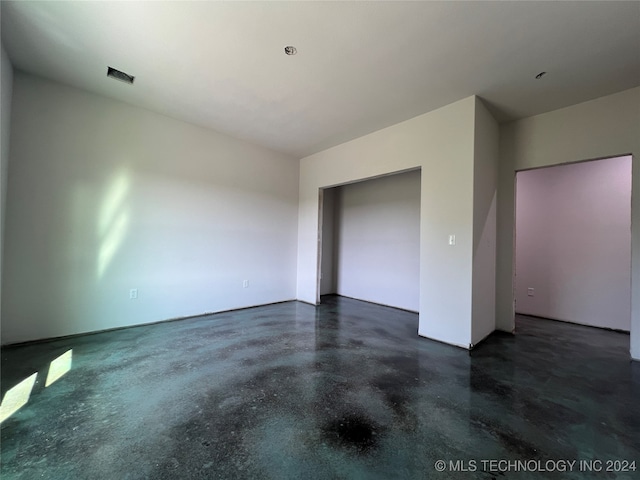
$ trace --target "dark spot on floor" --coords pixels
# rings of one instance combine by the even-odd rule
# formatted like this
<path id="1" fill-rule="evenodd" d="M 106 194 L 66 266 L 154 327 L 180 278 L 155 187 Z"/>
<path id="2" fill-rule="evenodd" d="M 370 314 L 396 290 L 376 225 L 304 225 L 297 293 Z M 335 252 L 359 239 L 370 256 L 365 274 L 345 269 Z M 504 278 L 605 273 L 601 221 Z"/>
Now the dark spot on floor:
<path id="1" fill-rule="evenodd" d="M 357 414 L 338 417 L 328 422 L 322 429 L 324 437 L 329 444 L 340 447 L 359 454 L 367 454 L 376 448 L 379 442 L 380 428 L 375 422 L 363 415 Z"/>

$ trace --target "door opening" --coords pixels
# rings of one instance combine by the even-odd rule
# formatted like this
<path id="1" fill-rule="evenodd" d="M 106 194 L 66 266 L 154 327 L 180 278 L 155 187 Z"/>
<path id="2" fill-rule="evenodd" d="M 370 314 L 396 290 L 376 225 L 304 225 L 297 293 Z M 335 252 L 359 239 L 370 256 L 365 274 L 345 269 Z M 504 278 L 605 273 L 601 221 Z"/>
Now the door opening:
<path id="1" fill-rule="evenodd" d="M 516 172 L 514 299 L 516 315 L 526 315 L 628 332 L 631 327 L 631 184 L 632 156 L 622 156 Z"/>
<path id="2" fill-rule="evenodd" d="M 324 189 L 320 191 L 319 205 L 317 303 L 321 301 L 321 295 L 334 294 L 417 312 L 419 308 L 420 280 L 420 217 L 421 171 L 417 169 Z"/>

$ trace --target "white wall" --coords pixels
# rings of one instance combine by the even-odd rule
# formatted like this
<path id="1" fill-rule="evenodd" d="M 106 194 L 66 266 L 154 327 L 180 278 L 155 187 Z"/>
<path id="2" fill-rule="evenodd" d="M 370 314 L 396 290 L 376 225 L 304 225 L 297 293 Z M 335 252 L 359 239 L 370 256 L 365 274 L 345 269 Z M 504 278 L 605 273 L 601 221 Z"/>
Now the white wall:
<path id="1" fill-rule="evenodd" d="M 335 247 L 337 263 L 337 293 L 345 296 L 415 311 L 419 311 L 420 235 L 420 195 L 421 173 L 417 170 L 338 187 L 340 191 L 336 212 L 337 243 Z"/>
<path id="2" fill-rule="evenodd" d="M 631 310 L 631 156 L 519 172 L 517 177 L 516 202 L 516 312 L 602 327 L 629 331 Z M 534 296 L 529 296 L 527 290 L 534 287 Z"/>
<path id="3" fill-rule="evenodd" d="M 468 348 L 472 341 L 471 315 L 472 309 L 474 154 L 474 140 L 476 97 L 470 97 L 447 106 L 302 159 L 300 166 L 300 197 L 299 214 L 297 295 L 300 300 L 315 303 L 317 294 L 318 216 L 318 189 L 421 167 L 420 242 L 420 277 L 419 334 L 448 343 Z M 449 234 L 456 234 L 457 244 L 453 247 L 448 245 Z"/>
<path id="4" fill-rule="evenodd" d="M 496 220 L 499 147 L 499 126 L 480 100 L 476 97 L 474 141 L 474 182 L 473 205 L 473 273 L 472 296 L 472 343 L 477 344 L 495 330 L 496 308 L 495 304 L 496 292 Z"/>
<path id="5" fill-rule="evenodd" d="M 631 356 L 640 360 L 640 107 L 640 87 L 562 109 L 502 125 L 500 134 L 500 166 L 498 208 L 497 310 L 497 328 L 508 331 L 512 331 L 514 324 L 513 290 L 514 192 L 514 180 L 516 171 L 577 161 L 633 154 L 632 181 L 632 295 Z"/>
<path id="6" fill-rule="evenodd" d="M 1 162 L 0 175 L 0 280 L 0 293 L 2 292 L 1 275 L 3 264 L 4 238 L 5 236 L 5 220 L 7 187 L 8 167 L 10 148 L 10 126 L 13 83 L 13 68 L 4 47 L 0 43 L 0 108 L 1 112 L 0 121 L 0 158 Z M 1 302 L 0 304 L 0 319 L 1 317 Z"/>
<path id="7" fill-rule="evenodd" d="M 295 159 L 189 124 L 28 75 L 15 74 L 9 195 L 6 223 L 2 342 L 7 343 L 104 329 L 273 302 L 295 299 L 298 163 Z M 139 290 L 138 300 L 128 299 L 131 287 Z M 250 288 L 242 288 L 244 279 L 250 280 Z"/>

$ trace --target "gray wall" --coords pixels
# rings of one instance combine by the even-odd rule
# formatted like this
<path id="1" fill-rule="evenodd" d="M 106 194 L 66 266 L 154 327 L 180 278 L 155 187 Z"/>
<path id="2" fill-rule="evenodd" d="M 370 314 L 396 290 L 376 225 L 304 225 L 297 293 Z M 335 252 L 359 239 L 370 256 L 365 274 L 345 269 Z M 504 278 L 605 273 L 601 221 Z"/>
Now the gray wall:
<path id="1" fill-rule="evenodd" d="M 602 327 L 630 330 L 631 301 L 631 156 L 518 172 L 516 195 L 516 312 Z M 528 295 L 527 288 L 533 288 L 533 296 Z"/>
<path id="2" fill-rule="evenodd" d="M 9 156 L 10 146 L 10 126 L 13 84 L 13 68 L 4 47 L 0 43 L 0 111 L 1 109 L 0 124 L 1 131 L 0 138 L 0 158 L 1 162 L 0 177 L 0 287 L 0 292 L 2 291 L 1 276 L 3 265 L 4 237 L 5 237 L 5 221 Z M 2 309 L 0 304 L 0 319 Z"/>
<path id="3" fill-rule="evenodd" d="M 334 247 L 337 294 L 414 311 L 419 311 L 420 221 L 420 171 L 416 170 L 339 187 L 336 205 L 336 243 Z"/>
<path id="4" fill-rule="evenodd" d="M 339 188 L 329 188 L 322 191 L 323 196 L 322 229 L 322 237 L 321 280 L 320 293 L 321 295 L 337 293 L 337 268 L 334 267 L 338 261 L 338 252 L 334 246 L 336 242 L 337 229 L 335 228 L 337 203 L 336 199 L 339 194 Z"/>
<path id="5" fill-rule="evenodd" d="M 6 343 L 78 333 L 242 307 L 295 298 L 298 173 L 298 160 L 204 129 L 141 109 L 25 74 L 16 73 L 13 96 L 11 177 L 6 222 L 2 343 Z M 138 289 L 138 299 L 130 300 L 128 291 Z M 249 288 L 243 288 L 243 280 L 249 280 Z"/>
<path id="6" fill-rule="evenodd" d="M 482 102 L 476 97 L 474 140 L 473 226 L 473 263 L 472 298 L 472 343 L 476 344 L 493 332 L 495 328 L 496 270 L 496 221 L 498 168 L 499 156 L 499 126 Z"/>

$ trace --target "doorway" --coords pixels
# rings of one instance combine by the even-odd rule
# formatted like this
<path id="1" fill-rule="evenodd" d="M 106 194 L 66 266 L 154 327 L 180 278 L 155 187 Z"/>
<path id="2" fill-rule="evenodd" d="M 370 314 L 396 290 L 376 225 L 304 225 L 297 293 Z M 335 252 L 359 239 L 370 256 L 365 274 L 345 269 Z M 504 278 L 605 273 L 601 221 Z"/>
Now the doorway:
<path id="1" fill-rule="evenodd" d="M 632 156 L 622 156 L 516 172 L 515 252 L 514 300 L 516 314 L 526 315 L 628 332 L 631 327 L 631 186 Z"/>
<path id="2" fill-rule="evenodd" d="M 318 282 L 318 303 L 322 302 L 321 295 L 334 294 L 417 312 L 419 308 L 420 220 L 421 171 L 417 169 L 320 190 Z"/>

